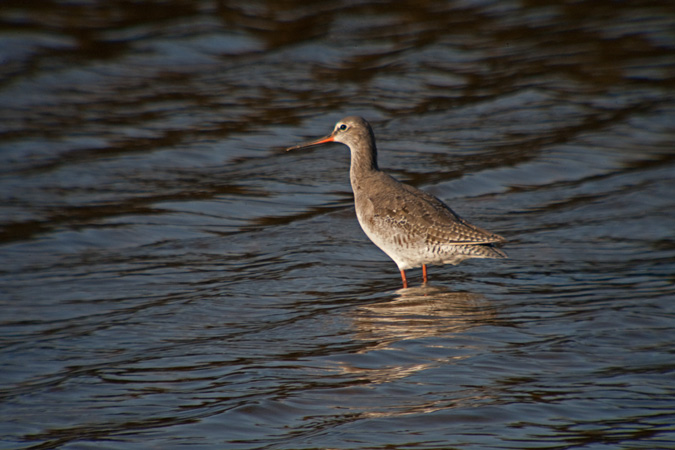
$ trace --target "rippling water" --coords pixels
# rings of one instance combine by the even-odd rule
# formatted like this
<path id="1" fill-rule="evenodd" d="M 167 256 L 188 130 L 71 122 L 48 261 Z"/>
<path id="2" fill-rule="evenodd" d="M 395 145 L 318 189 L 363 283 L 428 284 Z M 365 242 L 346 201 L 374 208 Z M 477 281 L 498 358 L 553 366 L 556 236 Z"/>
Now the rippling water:
<path id="1" fill-rule="evenodd" d="M 675 448 L 675 233 L 675 7 L 669 2 L 513 2 L 177 1 L 161 2 L 7 1 L 0 4 L 0 342 L 0 448 L 463 449 L 666 449 Z M 355 218 L 348 178 L 348 149 L 338 145 L 285 154 L 283 147 L 329 132 L 338 118 L 359 114 L 372 122 L 380 147 L 380 164 L 400 179 L 433 193 L 471 221 L 508 238 L 509 260 L 478 260 L 430 269 L 431 284 L 422 287 L 420 270 L 409 271 L 412 288 L 402 290 L 396 265 L 366 239 Z"/>

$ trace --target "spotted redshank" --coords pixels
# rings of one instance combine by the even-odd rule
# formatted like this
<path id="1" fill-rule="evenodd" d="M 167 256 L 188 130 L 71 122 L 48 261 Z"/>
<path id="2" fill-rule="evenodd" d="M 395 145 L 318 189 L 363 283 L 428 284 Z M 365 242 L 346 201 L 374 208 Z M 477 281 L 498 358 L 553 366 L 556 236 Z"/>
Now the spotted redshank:
<path id="1" fill-rule="evenodd" d="M 422 266 L 424 283 L 428 282 L 427 265 L 457 264 L 468 258 L 507 258 L 506 254 L 494 245 L 505 242 L 505 238 L 468 223 L 437 198 L 412 186 L 401 183 L 378 168 L 376 144 L 372 128 L 365 119 L 355 116 L 349 116 L 339 121 L 330 135 L 313 141 L 291 147 L 287 151 L 333 142 L 342 143 L 349 147 L 351 154 L 350 178 L 354 196 L 357 218 L 366 235 L 397 264 L 400 271 L 404 288 L 408 287 L 405 270 Z"/>

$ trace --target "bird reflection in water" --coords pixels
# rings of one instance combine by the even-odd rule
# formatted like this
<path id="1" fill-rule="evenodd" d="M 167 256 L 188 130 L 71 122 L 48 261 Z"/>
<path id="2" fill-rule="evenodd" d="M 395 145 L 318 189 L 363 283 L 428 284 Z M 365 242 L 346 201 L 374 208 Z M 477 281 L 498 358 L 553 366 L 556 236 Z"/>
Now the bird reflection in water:
<path id="1" fill-rule="evenodd" d="M 359 381 L 353 386 L 340 390 L 340 395 L 335 400 L 342 408 L 363 417 L 391 417 L 426 413 L 453 407 L 452 395 L 429 398 L 423 395 L 424 389 L 420 390 L 420 383 L 427 375 L 433 378 L 437 370 L 446 370 L 449 364 L 458 363 L 481 352 L 480 340 L 474 340 L 464 333 L 473 328 L 494 323 L 498 317 L 497 309 L 482 296 L 467 292 L 455 292 L 442 287 L 425 285 L 397 291 L 394 299 L 388 298 L 378 303 L 364 305 L 355 309 L 352 315 L 353 331 L 352 340 L 360 343 L 358 350 L 342 354 L 334 360 L 337 370 Z M 373 389 L 375 385 L 389 384 L 406 378 L 410 379 L 410 383 L 398 384 L 399 388 L 382 397 Z M 486 393 L 478 389 L 462 392 L 462 402 L 479 401 L 485 397 Z M 372 394 L 377 398 L 374 404 Z"/>
<path id="2" fill-rule="evenodd" d="M 376 342 L 379 349 L 398 341 L 463 332 L 471 328 L 488 323 L 496 318 L 496 309 L 481 296 L 473 293 L 452 291 L 440 286 L 423 286 L 397 290 L 395 299 L 362 306 L 356 310 L 354 321 L 357 339 Z M 374 350 L 371 346 L 367 351 Z"/>

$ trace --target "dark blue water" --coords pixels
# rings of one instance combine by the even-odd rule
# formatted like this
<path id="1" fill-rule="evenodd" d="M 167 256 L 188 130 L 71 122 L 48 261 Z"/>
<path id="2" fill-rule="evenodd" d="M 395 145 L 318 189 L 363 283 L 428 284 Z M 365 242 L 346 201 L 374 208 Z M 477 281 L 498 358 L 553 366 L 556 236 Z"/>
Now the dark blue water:
<path id="1" fill-rule="evenodd" d="M 668 2 L 442 2 L 170 1 L 158 3 L 7 1 L 0 4 L 0 448 L 7 449 L 499 449 L 670 449 L 675 447 L 675 50 L 675 7 Z M 367 240 L 356 220 L 348 177 L 349 149 L 338 144 L 286 154 L 284 147 L 329 133 L 337 119 L 354 113 L 370 120 L 378 140 L 381 166 L 403 181 L 432 192 L 473 223 L 507 237 L 508 260 L 471 260 L 458 266 L 430 267 L 430 283 L 422 287 L 420 269 L 407 272 L 412 288 L 401 289 L 397 266 Z"/>

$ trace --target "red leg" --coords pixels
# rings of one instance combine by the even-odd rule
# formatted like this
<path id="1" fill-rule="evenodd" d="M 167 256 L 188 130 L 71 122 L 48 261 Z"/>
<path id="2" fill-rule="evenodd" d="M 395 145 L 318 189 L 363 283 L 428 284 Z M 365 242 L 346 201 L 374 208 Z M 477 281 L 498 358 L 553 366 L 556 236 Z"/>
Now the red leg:
<path id="1" fill-rule="evenodd" d="M 424 265 L 422 266 L 423 270 L 423 282 L 426 284 L 428 282 L 427 269 L 426 265 Z"/>
<path id="2" fill-rule="evenodd" d="M 403 284 L 403 288 L 407 288 L 408 286 L 408 285 L 404 270 L 400 270 L 401 275 Z"/>

